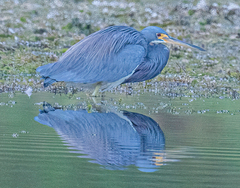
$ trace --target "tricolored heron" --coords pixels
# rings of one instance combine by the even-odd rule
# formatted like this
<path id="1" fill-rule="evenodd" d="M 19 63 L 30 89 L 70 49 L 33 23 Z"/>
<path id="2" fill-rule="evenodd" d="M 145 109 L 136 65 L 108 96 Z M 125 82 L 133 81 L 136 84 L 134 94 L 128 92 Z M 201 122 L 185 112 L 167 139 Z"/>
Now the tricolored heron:
<path id="1" fill-rule="evenodd" d="M 58 81 L 96 84 L 96 88 L 93 94 L 95 96 L 99 90 L 104 91 L 117 86 L 122 83 L 139 82 L 151 79 L 157 76 L 163 69 L 166 65 L 169 58 L 169 49 L 162 43 L 171 43 L 204 51 L 204 49 L 194 45 L 183 42 L 168 35 L 167 32 L 160 28 L 155 26 L 150 26 L 145 28 L 140 32 L 131 27 L 125 26 L 112 26 L 96 32 L 88 36 L 74 45 L 63 54 L 57 62 L 45 65 L 37 68 L 37 72 L 39 72 L 45 80 L 44 83 L 44 87 Z"/>

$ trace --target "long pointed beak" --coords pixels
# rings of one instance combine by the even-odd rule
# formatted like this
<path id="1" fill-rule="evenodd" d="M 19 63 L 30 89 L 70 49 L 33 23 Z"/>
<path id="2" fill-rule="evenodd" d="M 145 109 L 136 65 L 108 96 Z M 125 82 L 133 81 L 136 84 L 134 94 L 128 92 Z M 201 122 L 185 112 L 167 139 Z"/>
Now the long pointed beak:
<path id="1" fill-rule="evenodd" d="M 200 50 L 201 51 L 205 51 L 203 48 L 190 44 L 187 43 L 172 37 L 167 38 L 166 36 L 165 38 L 161 39 L 165 41 L 164 42 L 172 44 L 175 44 L 186 47 Z"/>

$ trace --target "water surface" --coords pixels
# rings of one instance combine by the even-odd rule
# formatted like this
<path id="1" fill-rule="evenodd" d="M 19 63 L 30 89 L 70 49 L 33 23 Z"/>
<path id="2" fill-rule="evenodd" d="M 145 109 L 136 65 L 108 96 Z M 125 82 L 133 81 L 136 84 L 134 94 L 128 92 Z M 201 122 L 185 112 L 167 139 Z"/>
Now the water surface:
<path id="1" fill-rule="evenodd" d="M 48 92 L 35 92 L 29 97 L 24 93 L 0 93 L 0 100 L 1 104 L 0 109 L 1 114 L 0 125 L 0 177 L 1 187 L 145 187 L 149 186 L 154 187 L 237 187 L 240 182 L 240 130 L 239 126 L 240 114 L 239 100 L 235 100 L 231 98 L 173 97 L 164 96 L 157 93 L 147 92 L 136 95 L 130 95 L 109 93 L 103 98 L 94 100 L 88 97 L 83 93 L 78 93 L 73 95 L 55 94 Z M 45 112 L 41 114 L 38 110 L 44 110 L 42 104 L 44 100 L 57 109 L 57 116 L 49 118 L 46 123 L 35 121 L 39 115 L 50 114 Z M 92 123 L 88 122 L 93 116 L 97 116 Z M 85 112 L 84 118 L 81 118 L 81 112 Z M 88 123 L 93 126 L 89 129 Z"/>

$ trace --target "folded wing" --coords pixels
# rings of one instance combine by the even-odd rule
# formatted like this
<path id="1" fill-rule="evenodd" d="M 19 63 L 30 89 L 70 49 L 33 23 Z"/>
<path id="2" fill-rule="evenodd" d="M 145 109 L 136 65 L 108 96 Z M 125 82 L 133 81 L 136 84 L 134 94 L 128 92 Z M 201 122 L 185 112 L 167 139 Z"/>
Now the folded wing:
<path id="1" fill-rule="evenodd" d="M 146 51 L 147 43 L 141 33 L 131 27 L 121 26 L 113 26 L 95 33 L 90 35 L 73 46 L 60 58 L 58 62 L 40 67 L 36 70 L 45 78 L 50 78 L 57 81 L 65 81 L 86 83 L 105 82 L 114 82 L 131 74 L 144 59 L 146 55 Z"/>

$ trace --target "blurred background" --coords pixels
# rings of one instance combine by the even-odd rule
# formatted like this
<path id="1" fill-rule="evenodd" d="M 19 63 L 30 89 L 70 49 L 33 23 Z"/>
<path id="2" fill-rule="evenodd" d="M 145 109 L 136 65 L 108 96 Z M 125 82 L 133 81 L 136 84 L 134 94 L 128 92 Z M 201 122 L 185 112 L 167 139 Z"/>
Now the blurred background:
<path id="1" fill-rule="evenodd" d="M 22 75 L 27 76 L 27 79 L 19 78 L 16 84 L 26 83 L 38 87 L 41 81 L 35 79 L 35 70 L 38 66 L 57 61 L 58 58 L 71 46 L 90 34 L 108 26 L 115 25 L 127 25 L 135 28 L 139 30 L 151 25 L 161 27 L 174 37 L 193 44 L 201 46 L 208 51 L 204 53 L 175 46 L 169 46 L 171 49 L 171 55 L 168 64 L 155 81 L 167 81 L 185 83 L 192 86 L 211 87 L 226 86 L 238 89 L 240 77 L 239 57 L 240 47 L 240 3 L 236 0 L 225 1 L 219 0 L 184 0 L 178 1 L 174 0 L 166 1 L 144 0 L 128 1 L 120 0 L 116 1 L 100 0 L 90 0 L 86 1 L 76 0 L 1 0 L 0 13 L 0 71 L 1 87 L 10 79 L 12 83 L 11 75 Z"/>

